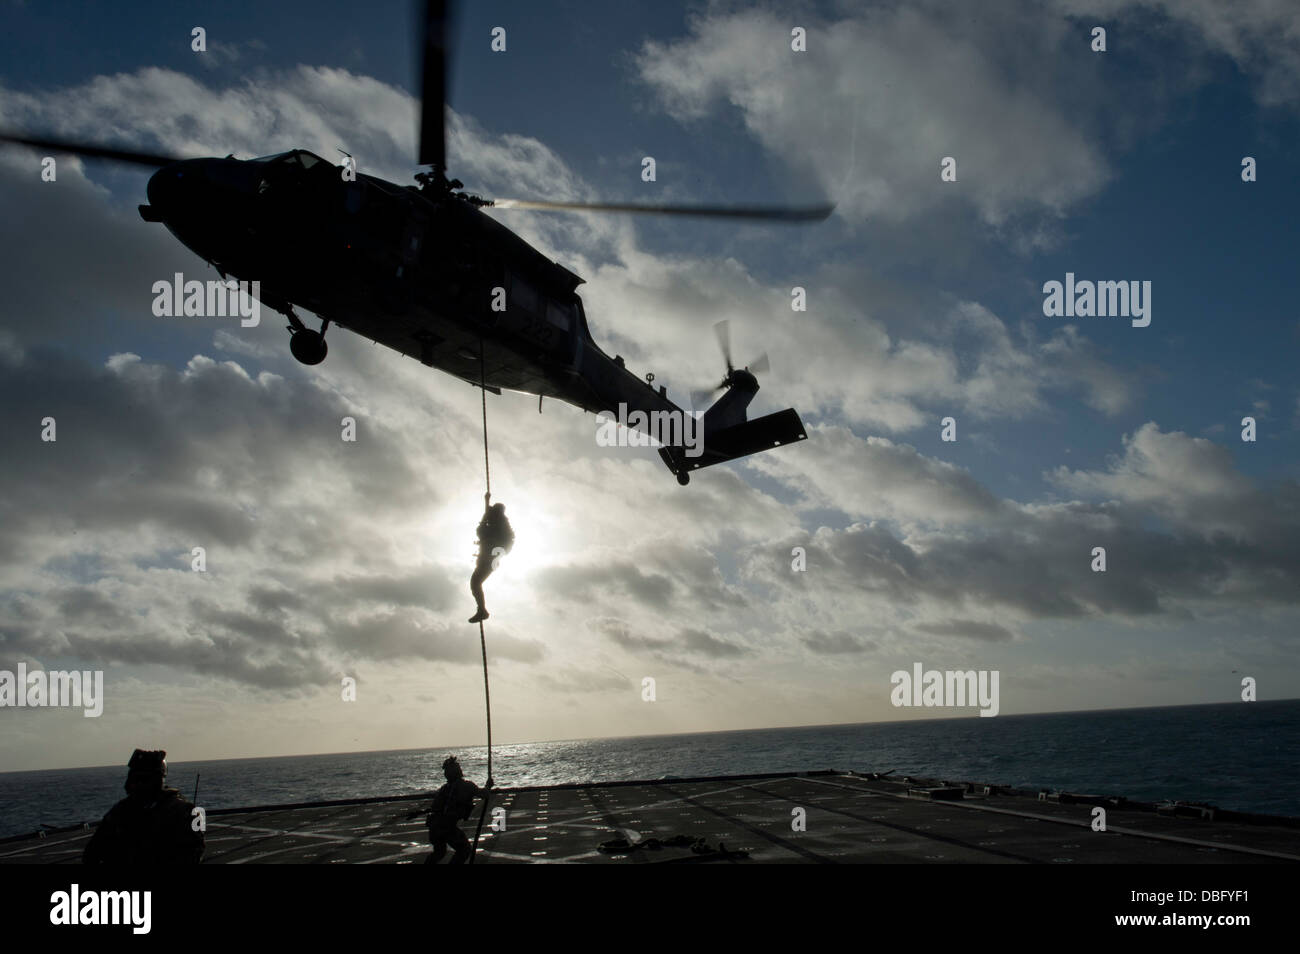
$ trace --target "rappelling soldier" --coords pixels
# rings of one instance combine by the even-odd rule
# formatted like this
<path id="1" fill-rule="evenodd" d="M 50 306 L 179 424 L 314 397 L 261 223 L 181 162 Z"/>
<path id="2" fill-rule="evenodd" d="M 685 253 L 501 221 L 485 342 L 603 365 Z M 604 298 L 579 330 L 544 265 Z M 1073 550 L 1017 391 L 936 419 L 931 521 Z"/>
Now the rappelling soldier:
<path id="1" fill-rule="evenodd" d="M 495 569 L 499 556 L 510 551 L 513 546 L 515 535 L 505 515 L 505 505 L 490 503 L 490 493 L 485 493 L 485 513 L 477 528 L 478 550 L 475 569 L 470 579 L 470 588 L 477 605 L 477 613 L 469 619 L 469 623 L 479 623 L 488 618 L 489 614 L 485 607 L 482 584 Z"/>
<path id="2" fill-rule="evenodd" d="M 165 751 L 148 751 L 136 749 L 129 762 L 125 788 L 128 796 L 116 804 L 101 821 L 83 852 L 83 864 L 140 864 L 153 865 L 198 864 L 204 852 L 204 836 L 194 816 L 194 805 L 182 797 L 176 789 L 164 787 L 166 772 Z"/>

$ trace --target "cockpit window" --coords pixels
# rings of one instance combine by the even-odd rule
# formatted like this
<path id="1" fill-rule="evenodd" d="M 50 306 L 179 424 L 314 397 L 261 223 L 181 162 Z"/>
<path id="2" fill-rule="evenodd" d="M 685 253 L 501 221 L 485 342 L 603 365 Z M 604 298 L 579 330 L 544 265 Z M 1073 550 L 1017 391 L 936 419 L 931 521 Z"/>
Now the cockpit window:
<path id="1" fill-rule="evenodd" d="M 318 157 L 304 150 L 293 150 L 288 152 L 255 158 L 249 161 L 272 163 L 290 166 L 297 166 L 307 170 L 324 161 Z"/>

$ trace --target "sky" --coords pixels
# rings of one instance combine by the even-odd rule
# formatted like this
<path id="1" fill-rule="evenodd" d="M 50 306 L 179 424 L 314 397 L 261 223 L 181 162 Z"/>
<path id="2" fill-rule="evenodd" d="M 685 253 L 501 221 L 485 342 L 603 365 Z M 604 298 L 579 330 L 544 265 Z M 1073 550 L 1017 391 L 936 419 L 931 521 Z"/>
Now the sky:
<path id="1" fill-rule="evenodd" d="M 506 503 L 518 543 L 486 585 L 495 742 L 967 716 L 978 710 L 893 706 L 891 673 L 913 669 L 998 671 L 1001 714 L 1237 701 L 1249 675 L 1261 700 L 1300 697 L 1300 433 L 1297 139 L 1300 122 L 1300 15 L 1285 1 L 1140 0 L 926 3 L 472 3 L 456 20 L 448 113 L 448 170 L 474 192 L 497 197 L 722 203 L 837 203 L 827 222 L 800 226 L 498 210 L 490 214 L 586 280 L 579 288 L 595 341 L 683 402 L 724 372 L 711 326 L 729 318 L 738 359 L 771 355 L 750 416 L 795 406 L 810 440 L 700 472 L 682 489 L 650 449 L 598 447 L 593 416 L 519 393 L 488 397 L 494 497 Z M 105 710 L 1 709 L 0 770 L 117 764 L 135 747 L 166 749 L 179 760 L 482 744 L 482 668 L 467 583 L 483 489 L 479 393 L 460 381 L 337 329 L 324 365 L 297 365 L 281 322 L 154 317 L 154 281 L 216 275 L 164 229 L 139 218 L 148 171 L 62 156 L 47 183 L 36 151 L 0 147 L 0 670 L 103 670 Z M 415 10 L 405 2 L 170 3 L 166 9 L 5 1 L 0 7 L 0 127 L 181 155 L 254 157 L 299 147 L 404 185 L 416 171 Z M 1149 281 L 1150 321 L 1045 315 L 1045 282 Z M 340 440 L 342 417 L 357 419 L 357 441 Z M 207 52 L 191 50 L 192 27 L 205 28 Z M 656 158 L 656 181 L 641 180 L 643 157 Z M 57 441 L 41 440 L 44 417 L 56 418 Z M 792 310 L 792 288 L 806 289 L 807 311 Z"/>

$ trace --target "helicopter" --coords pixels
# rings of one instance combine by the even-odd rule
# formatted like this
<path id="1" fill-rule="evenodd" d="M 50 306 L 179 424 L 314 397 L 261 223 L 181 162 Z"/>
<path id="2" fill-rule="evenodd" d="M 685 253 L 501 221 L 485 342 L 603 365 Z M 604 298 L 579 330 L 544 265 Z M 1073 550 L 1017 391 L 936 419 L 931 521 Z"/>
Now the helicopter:
<path id="1" fill-rule="evenodd" d="M 327 356 L 326 332 L 333 324 L 496 394 L 514 390 L 559 400 L 597 414 L 628 408 L 630 425 L 690 414 L 667 398 L 666 388 L 629 372 L 621 355 L 609 356 L 594 342 L 577 288 L 585 280 L 548 258 L 485 212 L 485 208 L 605 212 L 718 217 L 763 221 L 812 222 L 827 219 L 834 207 L 715 206 L 490 199 L 472 195 L 445 173 L 448 2 L 428 0 L 423 4 L 418 164 L 429 169 L 415 175 L 416 185 L 401 186 L 357 171 L 350 155 L 338 166 L 302 148 L 258 158 L 185 158 L 0 131 L 0 142 L 155 168 L 138 211 L 146 222 L 161 224 L 223 277 L 260 282 L 259 302 L 286 316 L 292 356 L 305 365 L 319 365 Z M 661 442 L 658 454 L 683 487 L 694 470 L 806 439 L 803 423 L 793 407 L 749 421 L 745 410 L 759 389 L 756 375 L 769 367 L 765 355 L 741 368 L 732 364 L 727 323 L 715 326 L 727 369 L 720 385 L 692 393 L 692 402 L 724 392 L 702 415 L 702 449 Z M 310 311 L 322 321 L 319 329 L 308 327 L 294 307 Z"/>

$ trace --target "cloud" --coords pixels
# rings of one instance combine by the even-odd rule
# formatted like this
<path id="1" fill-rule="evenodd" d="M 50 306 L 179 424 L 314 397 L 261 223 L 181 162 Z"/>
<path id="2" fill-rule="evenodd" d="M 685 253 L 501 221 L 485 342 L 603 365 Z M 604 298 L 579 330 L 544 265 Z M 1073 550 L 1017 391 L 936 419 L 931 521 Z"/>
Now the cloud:
<path id="1" fill-rule="evenodd" d="M 604 566 L 592 565 L 548 568 L 540 576 L 539 583 L 544 588 L 578 600 L 587 599 L 597 591 L 625 594 L 649 607 L 663 606 L 674 597 L 674 582 L 663 575 L 645 572 L 625 559 Z"/>
<path id="2" fill-rule="evenodd" d="M 97 372 L 37 355 L 11 366 L 5 399 L 21 418 L 40 420 L 36 404 L 52 393 L 80 393 L 74 409 L 55 407 L 64 440 L 60 467 L 41 470 L 37 434 L 15 435 L 6 458 L 23 463 L 11 473 L 1 551 L 10 555 L 11 573 L 29 564 L 28 594 L 49 592 L 48 604 L 19 595 L 7 607 L 4 645 L 30 652 L 78 652 L 99 659 L 186 666 L 269 688 L 330 679 L 342 660 L 415 658 L 474 664 L 474 650 L 439 618 L 463 585 L 439 567 L 416 568 L 368 556 L 357 540 L 386 537 L 348 514 L 406 524 L 411 510 L 437 501 L 402 443 L 379 488 L 369 463 L 384 456 L 385 429 L 366 423 L 374 445 L 363 460 L 340 455 L 328 465 L 332 484 L 361 505 L 285 509 L 270 499 L 310 500 L 311 455 L 337 443 L 301 431 L 308 391 L 290 379 L 254 378 L 235 365 L 199 360 L 176 372 L 132 358 L 112 360 Z M 802 641 L 814 653 L 852 653 L 858 644 L 842 627 L 864 613 L 921 613 L 916 632 L 1005 639 L 1009 627 L 964 616 L 972 606 L 1001 607 L 1015 620 L 1164 614 L 1202 598 L 1290 602 L 1297 554 L 1276 519 L 1270 536 L 1186 552 L 1181 536 L 1138 530 L 1141 509 L 1183 499 L 1260 514 L 1261 503 L 1218 446 L 1147 426 L 1125 442 L 1126 454 L 1106 473 L 1061 471 L 1060 485 L 1075 492 L 1103 492 L 1129 509 L 1087 504 L 1026 505 L 997 499 L 962 469 L 881 438 L 858 438 L 845 428 L 818 427 L 798 461 L 771 454 L 760 468 L 817 507 L 833 506 L 855 518 L 890 518 L 909 530 L 899 537 L 879 524 L 817 531 L 809 545 L 810 580 L 837 605 L 829 633 Z M 640 617 L 598 620 L 592 628 L 629 653 L 739 660 L 751 652 L 699 625 L 668 635 L 652 621 L 670 605 L 690 605 L 702 616 L 736 613 L 748 603 L 709 550 L 691 542 L 720 511 L 753 560 L 790 529 L 710 496 L 725 488 L 737 500 L 764 498 L 727 479 L 691 498 L 699 509 L 672 516 L 682 540 L 644 536 L 625 541 L 616 560 L 597 548 L 536 572 L 531 583 L 554 599 L 611 608 L 633 600 Z M 747 564 L 745 580 L 763 586 L 760 646 L 785 631 L 806 628 L 793 604 L 787 558 L 780 578 Z M 189 543 L 209 539 L 210 569 L 245 578 L 215 602 L 188 568 Z M 544 659 L 539 643 L 503 635 L 493 651 L 526 664 Z M 64 543 L 34 532 L 41 513 L 54 513 L 81 538 Z M 75 553 L 111 553 L 112 564 L 80 563 L 83 585 L 60 585 Z M 1100 541 L 1110 549 L 1113 577 L 1090 573 L 1087 554 Z M 102 475 L 89 498 L 76 476 L 88 471 Z M 149 467 L 136 481 L 122 480 L 146 451 Z M 111 607 L 152 606 L 139 621 Z M 1254 516 L 1241 526 L 1263 535 L 1267 526 Z M 214 403 L 226 410 L 195 428 Z M 648 468 L 648 487 L 664 478 Z"/>
<path id="3" fill-rule="evenodd" d="M 362 660 L 403 660 L 418 659 L 472 664 L 479 660 L 479 647 L 463 637 L 464 627 L 411 607 L 393 612 L 362 615 L 349 620 L 332 620 L 328 628 L 328 639 L 351 655 Z M 522 639 L 498 627 L 493 632 L 492 648 L 495 657 L 529 663 L 537 662 L 545 656 L 543 645 L 535 640 Z"/>
<path id="4" fill-rule="evenodd" d="M 1184 28 L 1185 34 L 1203 49 L 1228 56 L 1244 72 L 1256 80 L 1258 101 L 1267 106 L 1300 107 L 1300 23 L 1291 4 L 1274 0 L 1245 0 L 1226 6 L 1213 0 L 1055 0 L 1055 7 L 1067 15 L 1090 22 L 1120 21 L 1122 29 L 1129 29 L 1148 19 L 1163 19 Z"/>
<path id="5" fill-rule="evenodd" d="M 614 618 L 598 618 L 587 623 L 590 627 L 624 649 L 634 650 L 659 649 L 668 648 L 673 640 L 633 634 L 630 626 L 626 621 Z"/>
<path id="6" fill-rule="evenodd" d="M 276 687 L 315 683 L 342 658 L 465 658 L 465 652 L 439 652 L 440 631 L 426 616 L 450 606 L 453 589 L 441 567 L 409 568 L 386 559 L 391 532 L 417 512 L 438 506 L 442 495 L 411 456 L 409 446 L 381 420 L 363 418 L 363 438 L 354 445 L 340 440 L 336 421 L 353 408 L 303 380 L 248 374 L 240 365 L 196 356 L 180 371 L 119 354 L 98 368 L 38 350 L 8 363 L 0 385 L 0 399 L 28 429 L 7 428 L 0 437 L 7 466 L 0 512 L 0 565 L 13 600 L 0 619 L 0 644 L 126 663 L 161 663 Z M 541 658 L 536 644 L 504 637 L 496 647 L 505 656 L 529 662 Z M 191 572 L 192 547 L 204 547 L 207 573 Z M 57 441 L 42 442 L 40 421 L 55 419 Z"/>
<path id="7" fill-rule="evenodd" d="M 1215 507 L 1224 502 L 1239 503 L 1252 493 L 1252 483 L 1237 470 L 1227 449 L 1205 438 L 1191 437 L 1181 432 L 1163 433 L 1155 421 L 1149 421 L 1131 435 L 1125 435 L 1123 455 L 1114 459 L 1106 471 L 1075 471 L 1061 466 L 1048 475 L 1051 481 L 1076 494 L 1099 495 L 1174 513 L 1186 520 L 1191 519 L 1193 510 L 1205 506 Z"/>
<path id="8" fill-rule="evenodd" d="M 519 541 L 488 585 L 494 710 L 520 738 L 575 730 L 547 721 L 557 693 L 581 694 L 582 724 L 648 732 L 775 719 L 863 719 L 861 684 L 884 653 L 1019 653 L 1047 623 L 1074 637 L 1099 620 L 1118 632 L 1294 610 L 1300 565 L 1296 486 L 1259 484 L 1238 471 L 1227 448 L 1145 424 L 1105 467 L 1047 470 L 1055 495 L 992 489 L 969 458 L 955 464 L 919 450 L 945 414 L 959 415 L 963 441 L 996 422 L 1060 416 L 1064 397 L 1111 416 L 1132 408 L 1142 384 L 1072 326 L 1040 326 L 911 273 L 890 283 L 864 265 L 870 248 L 845 244 L 823 260 L 765 235 L 753 247 L 788 255 L 775 270 L 720 249 L 649 252 L 631 224 L 608 218 L 501 214 L 528 240 L 589 278 L 583 294 L 598 339 L 682 397 L 722 373 L 706 324 L 732 317 L 738 359 L 773 355 L 752 413 L 793 404 L 808 416 L 810 441 L 704 472 L 681 489 L 651 451 L 597 449 L 590 417 L 512 393 L 489 399 L 493 494 L 507 501 Z M 57 187 L 36 181 L 29 152 L 3 152 L 0 183 L 16 214 L 0 222 L 1 276 L 15 306 L 0 337 L 0 400 L 11 426 L 0 432 L 0 657 L 82 658 L 126 667 L 129 679 L 187 688 L 220 710 L 228 698 L 336 696 L 342 671 L 389 695 L 403 723 L 437 680 L 437 721 L 481 716 L 480 650 L 466 586 L 483 485 L 479 397 L 470 387 L 350 335 L 333 336 L 329 361 L 306 371 L 287 358 L 283 328 L 161 322 L 147 313 L 151 281 L 202 266 L 160 229 L 139 221 L 129 186 L 111 195 L 76 162 L 61 163 Z M 893 221 L 897 234 L 959 213 L 985 227 L 1045 229 L 1102 187 L 1109 173 L 1089 118 L 1062 107 L 1059 71 L 1032 89 L 1033 68 L 1059 51 L 1065 20 L 1045 30 L 1049 42 L 996 55 L 982 31 L 1021 21 L 993 4 L 987 23 L 889 7 L 814 26 L 809 58 L 783 77 L 756 51 L 770 40 L 789 50 L 773 13 L 706 14 L 683 40 L 643 50 L 644 76 L 686 122 L 734 108 L 765 147 L 834 186 L 845 182 L 846 150 L 857 150 L 844 215 Z M 352 147 L 362 169 L 402 182 L 413 167 L 415 103 L 404 91 L 344 70 L 300 66 L 218 84 L 150 68 L 50 92 L 0 92 L 4 123 L 196 154 Z M 588 198 L 593 190 L 543 141 L 497 133 L 452 112 L 450 153 L 485 192 Z M 636 686 L 619 672 L 648 658 L 677 671 L 671 694 L 681 707 L 604 708 L 602 696 Z M 932 154 L 959 140 L 962 192 L 941 191 Z M 790 119 L 763 97 L 810 97 L 825 88 L 831 99 Z M 811 312 L 791 320 L 789 275 L 808 287 Z M 735 700 L 718 691 L 730 679 L 771 689 Z M 339 420 L 357 417 L 359 441 L 340 441 Z M 790 548 L 808 549 L 808 572 L 791 571 Z M 1109 571 L 1091 572 L 1091 549 L 1107 547 Z M 39 421 L 56 417 L 59 441 L 41 442 Z M 192 547 L 207 548 L 207 572 L 191 571 Z M 878 55 L 853 61 L 845 51 L 857 41 Z M 834 125 L 851 105 L 859 127 Z"/>
<path id="9" fill-rule="evenodd" d="M 553 673 L 543 673 L 538 678 L 540 683 L 559 693 L 567 695 L 574 693 L 592 693 L 614 691 L 626 691 L 633 688 L 633 683 L 623 675 L 609 670 L 587 669 L 569 667 Z"/>
<path id="10" fill-rule="evenodd" d="M 731 321 L 737 359 L 745 363 L 764 349 L 771 355 L 771 372 L 762 376 L 759 402 L 767 400 L 768 389 L 796 407 L 841 417 L 851 426 L 906 432 L 937 424 L 940 417 L 961 412 L 982 420 L 1017 419 L 1044 413 L 1061 394 L 1079 394 L 1088 405 L 1110 415 L 1129 409 L 1141 389 L 1132 373 L 1116 368 L 1073 326 L 1018 325 L 1014 331 L 995 313 L 979 302 L 932 297 L 909 300 L 887 323 L 878 296 L 844 268 L 827 267 L 804 281 L 815 314 L 807 320 L 789 321 L 790 287 L 761 283 L 739 262 L 653 256 L 624 247 L 619 263 L 606 264 L 591 275 L 591 288 L 585 297 L 588 313 L 609 322 L 613 350 L 640 364 L 665 354 L 682 354 L 682 342 L 707 340 L 698 316 Z M 689 350 L 672 375 L 660 374 L 683 403 L 691 386 L 718 381 L 723 371 L 718 353 L 706 345 Z"/>
<path id="11" fill-rule="evenodd" d="M 690 627 L 679 630 L 675 637 L 646 636 L 634 633 L 627 621 L 617 618 L 603 617 L 588 621 L 590 627 L 622 648 L 638 653 L 649 652 L 653 657 L 667 661 L 679 662 L 681 653 L 700 656 L 711 659 L 739 658 L 748 654 L 747 648 L 733 642 L 721 639 L 702 629 Z"/>
<path id="12" fill-rule="evenodd" d="M 1028 621 L 1054 619 L 1136 621 L 1144 618 L 1189 619 L 1233 607 L 1294 606 L 1300 578 L 1299 488 L 1292 481 L 1259 489 L 1235 469 L 1223 447 L 1179 433 L 1164 433 L 1152 422 L 1125 441 L 1125 452 L 1104 472 L 1059 470 L 1050 475 L 1063 489 L 1107 499 L 1035 503 L 997 500 L 962 470 L 886 441 L 826 428 L 808 442 L 816 456 L 807 478 L 782 464 L 754 464 L 784 484 L 804 491 L 809 506 L 835 508 L 857 522 L 747 548 L 742 559 L 742 578 L 772 595 L 771 624 L 822 631 L 868 617 L 883 624 L 886 638 L 896 641 L 903 630 L 1004 642 Z M 793 544 L 807 548 L 807 573 L 791 573 L 788 555 Z M 1107 572 L 1092 572 L 1092 550 L 1099 545 L 1107 549 Z M 799 599 L 816 592 L 819 604 L 813 614 L 795 612 Z M 818 636 L 810 645 L 820 652 L 843 644 L 843 640 Z"/>
<path id="13" fill-rule="evenodd" d="M 885 246 L 916 238 L 894 227 L 905 224 L 925 237 L 928 252 L 962 234 L 964 246 L 992 234 L 1023 255 L 1055 246 L 1065 238 L 1063 220 L 1114 180 L 1118 156 L 1182 111 L 1181 100 L 1217 78 L 1245 73 L 1263 106 L 1300 107 L 1300 21 L 1286 2 L 1251 0 L 1227 8 L 1214 0 L 1057 0 L 1049 5 L 1000 0 L 982 3 L 979 18 L 953 16 L 950 2 L 924 0 L 840 8 L 829 16 L 713 4 L 689 20 L 685 37 L 646 41 L 633 61 L 639 78 L 656 95 L 660 108 L 690 128 L 739 122 L 765 152 L 789 166 L 796 181 L 811 179 L 837 201 L 837 219 L 892 238 Z M 1109 29 L 1109 53 L 1092 53 L 1090 30 L 1097 24 Z M 1177 62 L 1177 71 L 1128 68 L 1135 59 Z M 807 30 L 807 52 L 791 51 L 791 27 L 797 23 Z M 957 181 L 940 181 L 940 162 L 955 159 Z"/>
<path id="14" fill-rule="evenodd" d="M 800 490 L 805 506 L 836 509 L 853 517 L 872 517 L 933 525 L 968 524 L 997 517 L 1003 504 L 966 472 L 952 464 L 923 455 L 910 445 L 899 445 L 880 437 L 860 438 L 842 426 L 824 425 L 810 428 L 809 441 L 798 459 L 773 455 L 755 458 L 751 466 Z"/>
<path id="15" fill-rule="evenodd" d="M 943 636 L 954 636 L 986 641 L 1006 641 L 1014 638 L 1014 634 L 1007 628 L 997 624 L 965 620 L 952 620 L 941 623 L 918 624 L 917 628 L 923 632 Z"/>
<path id="16" fill-rule="evenodd" d="M 1111 172 L 1097 145 L 1047 98 L 1034 74 L 1007 75 L 1013 65 L 963 30 L 967 22 L 946 9 L 896 5 L 865 10 L 831 21 L 800 17 L 808 32 L 808 52 L 791 52 L 791 17 L 763 10 L 713 11 L 690 20 L 688 37 L 672 42 L 647 41 L 636 61 L 640 77 L 657 93 L 665 110 L 685 122 L 713 118 L 723 105 L 737 111 L 749 132 L 770 152 L 814 175 L 838 202 L 838 214 L 856 223 L 878 218 L 896 222 L 956 203 L 970 204 L 985 223 L 997 227 L 1023 214 L 1056 216 L 1103 186 Z M 940 182 L 940 159 L 957 157 L 958 183 Z"/>
<path id="17" fill-rule="evenodd" d="M 678 639 L 686 651 L 712 658 L 733 658 L 742 656 L 746 654 L 746 649 L 738 645 L 715 637 L 709 633 L 702 630 L 687 627 L 679 632 Z"/>
<path id="18" fill-rule="evenodd" d="M 873 647 L 872 643 L 860 640 L 843 631 L 834 633 L 813 633 L 803 638 L 802 642 L 814 653 L 821 655 L 835 655 L 858 654 L 870 651 Z"/>

